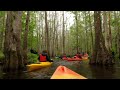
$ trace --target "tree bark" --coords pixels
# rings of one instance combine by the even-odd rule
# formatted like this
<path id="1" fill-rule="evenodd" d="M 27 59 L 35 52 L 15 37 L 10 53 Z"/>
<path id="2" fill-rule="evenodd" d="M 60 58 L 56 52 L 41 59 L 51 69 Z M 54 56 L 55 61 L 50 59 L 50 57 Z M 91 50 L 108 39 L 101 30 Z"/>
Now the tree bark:
<path id="1" fill-rule="evenodd" d="M 114 30 L 116 31 L 118 27 L 117 24 L 117 15 L 115 10 L 114 13 L 114 19 L 115 23 L 114 27 L 115 25 Z M 115 53 L 117 53 L 117 34 L 116 32 L 115 39 L 115 43 L 114 41 L 115 45 Z"/>
<path id="2" fill-rule="evenodd" d="M 108 26 L 109 30 L 109 41 L 110 51 L 112 48 L 112 40 L 111 27 L 111 12 L 109 10 L 108 15 L 108 22 L 109 28 Z"/>
<path id="3" fill-rule="evenodd" d="M 102 25 L 104 25 L 105 37 L 105 45 L 109 52 L 111 50 L 111 46 L 110 39 L 111 38 L 110 33 L 111 35 L 110 29 L 110 25 L 109 27 L 107 26 L 111 23 L 108 22 L 108 12 L 104 11 L 103 12 L 103 20 L 104 24 Z"/>
<path id="4" fill-rule="evenodd" d="M 63 44 L 62 54 L 66 53 L 65 52 L 65 31 L 64 27 L 65 29 L 64 22 L 64 10 L 63 13 L 63 26 L 62 30 L 63 28 L 62 35 L 63 39 L 63 43 L 62 46 Z"/>
<path id="5" fill-rule="evenodd" d="M 21 51 L 22 50 L 21 47 L 21 36 L 22 24 L 21 19 L 22 21 L 22 11 L 8 11 L 7 14 L 6 25 L 5 36 L 4 51 L 5 58 L 3 68 L 4 71 L 15 71 L 21 69 L 23 69 L 24 66 L 23 61 L 23 57 Z"/>
<path id="6" fill-rule="evenodd" d="M 29 27 L 30 17 L 30 13 L 31 12 L 27 11 L 26 22 L 24 35 L 23 46 L 23 58 L 25 66 L 27 63 L 27 51 L 28 39 L 28 35 Z"/>
<path id="7" fill-rule="evenodd" d="M 108 47 L 108 30 L 107 17 L 107 12 L 105 11 L 103 11 L 103 26 L 105 34 L 105 45 L 108 50 L 109 50 Z"/>
<path id="8" fill-rule="evenodd" d="M 118 37 L 117 35 L 118 39 L 117 42 L 118 40 L 118 50 L 119 60 L 120 58 L 120 32 L 119 19 L 120 13 L 118 11 Z"/>
<path id="9" fill-rule="evenodd" d="M 48 55 L 50 55 L 50 51 L 48 50 L 50 50 L 49 41 L 49 33 L 48 29 L 47 16 L 47 11 L 45 11 L 45 25 L 46 35 L 46 39 L 47 47 Z"/>
<path id="10" fill-rule="evenodd" d="M 58 43 L 58 30 L 57 29 L 58 25 L 58 21 L 57 20 L 56 31 L 55 37 L 55 41 L 56 47 L 55 45 L 56 51 L 55 49 L 57 56 L 58 54 L 59 49 L 58 45 L 59 41 Z"/>
<path id="11" fill-rule="evenodd" d="M 94 11 L 94 19 L 95 33 L 95 45 L 92 58 L 90 61 L 90 64 L 107 65 L 115 64 L 114 63 L 114 61 L 112 57 L 111 52 L 108 51 L 105 46 L 105 42 L 104 38 L 102 34 L 101 21 L 101 15 L 100 17 L 101 12 L 99 11 Z"/>

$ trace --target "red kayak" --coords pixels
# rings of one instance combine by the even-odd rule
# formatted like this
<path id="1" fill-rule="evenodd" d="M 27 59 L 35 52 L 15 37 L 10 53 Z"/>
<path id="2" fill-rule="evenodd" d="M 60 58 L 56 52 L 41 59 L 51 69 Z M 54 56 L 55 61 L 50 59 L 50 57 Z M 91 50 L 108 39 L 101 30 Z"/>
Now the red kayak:
<path id="1" fill-rule="evenodd" d="M 58 67 L 53 74 L 51 78 L 52 79 L 87 79 L 87 78 L 79 74 L 64 66 L 58 66 Z"/>
<path id="2" fill-rule="evenodd" d="M 63 57 L 62 60 L 67 60 L 68 58 L 67 57 Z"/>
<path id="3" fill-rule="evenodd" d="M 76 57 L 72 57 L 74 58 L 62 58 L 63 60 L 72 61 L 81 61 L 83 59 Z"/>
<path id="4" fill-rule="evenodd" d="M 67 61 L 81 61 L 83 59 L 77 58 L 68 58 Z"/>

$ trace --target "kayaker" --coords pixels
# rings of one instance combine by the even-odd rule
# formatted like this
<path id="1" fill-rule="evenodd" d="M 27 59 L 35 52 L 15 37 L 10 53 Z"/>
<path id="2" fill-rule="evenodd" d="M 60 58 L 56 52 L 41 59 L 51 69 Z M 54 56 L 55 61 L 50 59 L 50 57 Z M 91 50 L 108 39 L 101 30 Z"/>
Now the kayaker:
<path id="1" fill-rule="evenodd" d="M 83 56 L 81 52 L 79 55 L 79 56 L 82 60 L 82 56 Z"/>
<path id="2" fill-rule="evenodd" d="M 67 58 L 66 54 L 64 53 L 62 57 L 63 58 Z"/>
<path id="3" fill-rule="evenodd" d="M 79 58 L 79 54 L 78 52 L 75 56 L 78 58 Z"/>
<path id="4" fill-rule="evenodd" d="M 41 62 L 45 62 L 50 61 L 48 62 L 52 62 L 54 61 L 50 59 L 50 56 L 48 56 L 47 50 L 45 50 L 42 52 L 43 53 L 39 55 L 38 60 Z"/>
<path id="5" fill-rule="evenodd" d="M 74 55 L 74 57 L 81 58 L 82 58 L 79 52 L 78 53 Z"/>
<path id="6" fill-rule="evenodd" d="M 67 58 L 66 54 L 64 53 L 62 57 L 63 60 L 66 60 Z"/>
<path id="7" fill-rule="evenodd" d="M 84 52 L 84 57 L 88 57 L 87 51 L 85 54 Z"/>

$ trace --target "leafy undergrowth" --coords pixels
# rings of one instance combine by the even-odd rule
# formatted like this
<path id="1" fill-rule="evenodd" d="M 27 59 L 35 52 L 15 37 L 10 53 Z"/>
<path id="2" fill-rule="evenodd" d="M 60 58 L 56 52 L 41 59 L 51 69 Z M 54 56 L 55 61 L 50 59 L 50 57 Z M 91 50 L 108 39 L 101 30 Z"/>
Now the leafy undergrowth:
<path id="1" fill-rule="evenodd" d="M 0 62 L 2 62 L 2 59 L 3 61 L 5 57 L 2 51 L 0 51 Z"/>
<path id="2" fill-rule="evenodd" d="M 38 59 L 39 56 L 36 54 L 28 53 L 28 63 L 31 63 L 29 64 L 33 63 L 37 63 Z"/>

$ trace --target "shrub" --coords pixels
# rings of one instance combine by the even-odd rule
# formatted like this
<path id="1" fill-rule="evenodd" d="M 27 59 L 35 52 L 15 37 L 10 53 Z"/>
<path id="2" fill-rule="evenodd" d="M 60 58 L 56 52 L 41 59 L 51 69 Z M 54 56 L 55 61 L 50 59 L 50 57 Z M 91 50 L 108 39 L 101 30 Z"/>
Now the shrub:
<path id="1" fill-rule="evenodd" d="M 0 51 L 0 63 L 5 57 L 2 51 Z"/>
<path id="2" fill-rule="evenodd" d="M 28 53 L 28 63 L 36 63 L 38 61 L 38 57 L 40 57 L 36 54 Z"/>
<path id="3" fill-rule="evenodd" d="M 118 60 L 119 58 L 119 54 L 116 54 L 115 56 L 115 60 Z"/>

